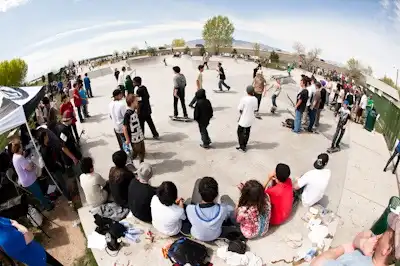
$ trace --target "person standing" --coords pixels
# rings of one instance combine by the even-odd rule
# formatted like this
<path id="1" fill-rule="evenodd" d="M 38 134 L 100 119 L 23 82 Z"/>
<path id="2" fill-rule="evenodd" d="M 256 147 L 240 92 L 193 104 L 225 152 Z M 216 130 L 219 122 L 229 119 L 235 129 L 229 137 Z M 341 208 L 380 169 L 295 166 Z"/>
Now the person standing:
<path id="1" fill-rule="evenodd" d="M 177 66 L 174 66 L 173 69 L 175 75 L 173 79 L 174 89 L 173 93 L 174 99 L 173 105 L 174 107 L 174 117 L 178 117 L 178 107 L 177 109 L 178 103 L 178 99 L 181 103 L 184 118 L 188 118 L 188 116 L 185 103 L 185 95 L 186 79 L 184 75 L 180 73 L 181 69 Z"/>
<path id="2" fill-rule="evenodd" d="M 297 96 L 297 101 L 295 107 L 295 116 L 293 132 L 296 133 L 300 133 L 301 127 L 301 123 L 304 111 L 306 110 L 306 106 L 308 98 L 308 92 L 307 87 L 310 83 L 309 78 L 304 76 L 300 82 L 301 89 Z"/>
<path id="3" fill-rule="evenodd" d="M 310 80 L 310 84 L 307 88 L 308 92 L 308 98 L 306 107 L 306 111 L 303 114 L 303 123 L 306 124 L 309 122 L 310 112 L 310 107 L 313 100 L 314 95 L 316 90 L 316 85 L 315 87 L 316 80 L 314 76 L 312 76 Z"/>
<path id="4" fill-rule="evenodd" d="M 53 129 L 57 122 L 57 118 L 58 112 L 56 108 L 51 106 L 50 101 L 48 97 L 44 97 L 42 101 L 43 105 L 44 105 L 43 110 L 43 116 L 44 120 L 46 123 L 48 128 L 51 130 Z"/>
<path id="5" fill-rule="evenodd" d="M 245 153 L 247 149 L 247 144 L 249 139 L 251 126 L 254 122 L 255 118 L 255 113 L 257 110 L 258 106 L 256 97 L 254 97 L 254 87 L 250 84 L 246 89 L 247 95 L 242 98 L 240 102 L 238 107 L 240 114 L 237 132 L 239 145 L 236 149 Z"/>
<path id="6" fill-rule="evenodd" d="M 79 88 L 80 86 L 78 82 L 74 83 L 72 93 L 73 101 L 77 111 L 80 122 L 81 123 L 85 122 L 82 114 L 82 99 L 79 94 Z"/>
<path id="7" fill-rule="evenodd" d="M 46 198 L 45 198 L 38 182 L 35 170 L 37 169 L 34 163 L 29 161 L 24 157 L 24 153 L 23 149 L 22 144 L 19 140 L 13 140 L 11 147 L 11 151 L 13 154 L 12 162 L 16 173 L 18 177 L 18 182 L 26 189 L 33 194 L 34 197 L 39 200 L 42 208 L 46 210 L 52 210 L 54 207 L 53 203 Z"/>
<path id="8" fill-rule="evenodd" d="M 196 82 L 196 87 L 197 87 L 196 91 L 203 88 L 203 77 L 204 65 L 199 65 L 198 67 L 199 73 Z M 192 108 L 194 108 L 194 103 L 195 105 L 197 100 L 195 95 L 194 97 L 190 103 L 189 106 Z"/>
<path id="9" fill-rule="evenodd" d="M 253 69 L 253 80 L 255 78 L 258 71 L 262 71 L 262 65 L 259 63 L 256 68 Z"/>
<path id="10" fill-rule="evenodd" d="M 141 128 L 137 110 L 138 110 L 139 106 L 138 98 L 135 94 L 131 94 L 126 97 L 126 101 L 128 108 L 124 116 L 123 125 L 123 129 L 125 140 L 126 145 L 132 146 L 132 160 L 139 156 L 140 163 L 144 161 L 145 154 L 145 150 L 144 135 Z"/>
<path id="11" fill-rule="evenodd" d="M 333 87 L 333 83 L 331 78 L 328 77 L 326 87 L 326 102 L 325 100 L 326 105 L 329 105 L 330 101 L 330 96 L 332 92 Z"/>
<path id="12" fill-rule="evenodd" d="M 208 63 L 209 59 L 208 53 L 206 52 L 203 56 L 203 69 L 205 65 L 206 67 L 207 65 L 207 69 L 209 69 Z"/>
<path id="13" fill-rule="evenodd" d="M 253 80 L 253 84 L 252 84 L 254 88 L 254 96 L 257 98 L 258 106 L 256 113 L 256 117 L 259 118 L 260 118 L 259 114 L 258 114 L 262 97 L 263 97 L 263 93 L 265 92 L 266 85 L 266 81 L 261 71 L 258 71 L 254 79 Z"/>
<path id="14" fill-rule="evenodd" d="M 39 243 L 35 241 L 33 233 L 29 231 L 26 227 L 13 220 L 4 217 L 0 217 L 0 247 L 7 255 L 21 263 L 30 266 L 62 266 L 62 264 L 48 253 L 45 250 Z"/>
<path id="15" fill-rule="evenodd" d="M 89 98 L 92 98 L 93 97 L 91 85 L 91 81 L 89 77 L 88 78 L 88 73 L 85 73 L 85 76 L 83 82 L 84 80 L 84 86 L 88 95 Z"/>
<path id="16" fill-rule="evenodd" d="M 359 107 L 357 113 L 356 121 L 357 123 L 361 123 L 361 120 L 363 116 L 363 114 L 366 109 L 368 100 L 367 96 L 365 92 L 363 92 L 363 94 L 360 100 Z"/>
<path id="17" fill-rule="evenodd" d="M 118 79 L 120 71 L 116 68 L 115 68 L 114 72 L 114 76 L 117 82 L 118 82 Z"/>
<path id="18" fill-rule="evenodd" d="M 315 83 L 316 88 L 316 92 L 315 93 L 312 101 L 310 105 L 308 113 L 309 117 L 309 124 L 307 130 L 312 133 L 313 132 L 313 128 L 316 118 L 317 113 L 321 103 L 321 84 L 318 82 Z"/>
<path id="19" fill-rule="evenodd" d="M 344 101 L 342 106 L 339 110 L 338 112 L 339 116 L 338 122 L 335 134 L 334 134 L 331 146 L 328 150 L 328 152 L 332 152 L 337 149 L 340 149 L 340 143 L 343 136 L 345 132 L 347 122 L 350 117 L 350 111 L 348 108 L 348 102 Z"/>
<path id="20" fill-rule="evenodd" d="M 113 123 L 114 128 L 114 132 L 121 150 L 123 150 L 123 144 L 125 140 L 123 132 L 123 123 L 125 114 L 127 109 L 126 104 L 122 101 L 123 97 L 123 92 L 119 89 L 115 89 L 113 92 L 113 99 L 111 103 L 109 105 L 109 111 L 110 117 Z"/>
<path id="21" fill-rule="evenodd" d="M 225 73 L 224 72 L 224 68 L 223 70 L 222 64 L 220 61 L 218 64 L 218 70 L 217 70 L 219 73 L 219 80 L 218 87 L 221 92 L 222 90 L 222 86 L 224 86 L 228 91 L 230 90 L 230 86 L 229 86 L 225 83 L 226 77 Z"/>
<path id="22" fill-rule="evenodd" d="M 397 155 L 397 160 L 394 167 L 392 171 L 393 174 L 395 174 L 400 161 L 400 141 L 398 138 L 397 142 L 398 142 L 393 152 L 393 153 L 389 159 L 386 165 L 385 166 L 383 171 L 386 172 L 389 165 L 395 158 Z"/>
<path id="23" fill-rule="evenodd" d="M 336 102 L 335 117 L 336 117 L 339 111 L 340 110 L 345 99 L 344 100 L 345 96 L 345 89 L 342 87 L 341 87 L 338 92 L 337 103 Z"/>
<path id="24" fill-rule="evenodd" d="M 76 117 L 73 106 L 68 96 L 66 95 L 62 95 L 61 99 L 62 103 L 60 106 L 60 115 L 63 116 L 65 112 L 69 111 L 69 112 L 73 114 L 73 118 L 71 122 L 70 129 L 74 136 L 77 143 L 79 142 L 79 134 L 77 130 L 76 121 Z"/>
<path id="25" fill-rule="evenodd" d="M 330 99 L 327 96 L 327 92 L 324 86 L 319 90 L 319 92 L 317 88 L 316 96 L 320 96 L 320 103 L 318 107 L 317 105 L 317 110 L 316 114 L 315 123 L 314 123 L 317 128 L 319 125 L 320 117 L 322 110 L 323 110 L 326 103 L 325 101 Z M 317 95 L 318 94 L 320 95 Z"/>
<path id="26" fill-rule="evenodd" d="M 211 140 L 208 133 L 207 128 L 209 124 L 210 120 L 213 116 L 213 109 L 211 103 L 206 97 L 206 93 L 204 89 L 201 89 L 196 92 L 197 103 L 194 110 L 194 120 L 198 122 L 199 129 L 201 137 L 203 143 L 199 145 L 206 149 L 210 148 Z"/>
<path id="27" fill-rule="evenodd" d="M 143 136 L 145 133 L 145 122 L 147 123 L 152 133 L 154 139 L 158 139 L 159 138 L 159 134 L 157 131 L 151 116 L 152 111 L 151 108 L 150 102 L 149 100 L 150 96 L 147 89 L 143 84 L 142 86 L 142 81 L 141 77 L 137 76 L 133 78 L 133 83 L 136 88 L 137 86 L 136 93 L 136 94 L 139 98 L 139 109 L 138 113 L 140 124 L 140 125 L 142 129 Z"/>
<path id="28" fill-rule="evenodd" d="M 124 96 L 125 94 L 125 88 L 126 72 L 126 68 L 124 67 L 123 66 L 120 73 L 119 73 L 117 81 L 119 89 L 123 92 Z"/>
<path id="29" fill-rule="evenodd" d="M 271 113 L 275 113 L 275 112 L 277 108 L 276 100 L 278 96 L 279 96 L 282 89 L 281 84 L 281 79 L 277 78 L 274 82 L 267 90 L 268 92 L 270 89 L 274 89 L 272 97 L 271 96 L 272 104 Z"/>
<path id="30" fill-rule="evenodd" d="M 134 94 L 134 89 L 135 87 L 133 83 L 133 80 L 132 80 L 130 75 L 127 75 L 126 78 L 125 84 L 125 88 L 127 92 L 127 94 Z"/>
<path id="31" fill-rule="evenodd" d="M 83 116 L 86 118 L 89 118 L 90 116 L 88 112 L 88 96 L 86 91 L 83 86 L 81 86 L 79 92 L 79 94 L 81 98 Z"/>

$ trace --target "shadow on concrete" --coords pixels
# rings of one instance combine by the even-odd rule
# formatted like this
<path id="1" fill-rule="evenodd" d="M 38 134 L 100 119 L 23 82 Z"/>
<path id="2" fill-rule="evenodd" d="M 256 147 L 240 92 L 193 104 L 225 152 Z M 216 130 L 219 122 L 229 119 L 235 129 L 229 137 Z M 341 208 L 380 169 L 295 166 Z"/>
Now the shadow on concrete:
<path id="1" fill-rule="evenodd" d="M 176 155 L 178 153 L 174 152 L 154 152 L 152 153 L 148 153 L 146 157 L 148 157 L 152 159 L 161 159 L 163 160 L 170 159 Z"/>
<path id="2" fill-rule="evenodd" d="M 106 146 L 108 143 L 108 142 L 102 139 L 98 139 L 100 140 L 90 141 L 89 141 L 83 144 L 82 147 L 83 148 L 86 150 L 88 150 L 94 147 L 102 146 Z"/>
<path id="3" fill-rule="evenodd" d="M 189 135 L 180 132 L 176 132 L 174 133 L 167 133 L 163 135 L 160 136 L 160 142 L 176 142 L 181 141 L 189 137 L 187 136 Z M 183 123 L 185 123 L 184 121 Z"/>
<path id="4" fill-rule="evenodd" d="M 276 147 L 280 144 L 275 142 L 267 143 L 257 141 L 253 141 L 255 142 L 251 142 L 248 146 L 248 149 L 264 150 L 268 150 L 276 148 Z"/>
<path id="5" fill-rule="evenodd" d="M 50 249 L 58 247 L 67 245 L 70 243 L 69 236 L 65 228 L 63 227 L 57 227 L 49 229 L 45 229 L 46 233 L 52 238 L 49 239 L 45 238 L 43 245 L 44 245 L 46 249 Z"/>
<path id="6" fill-rule="evenodd" d="M 317 129 L 319 132 L 326 132 L 332 128 L 332 125 L 328 124 L 326 124 L 320 123 Z"/>
<path id="7" fill-rule="evenodd" d="M 328 206 L 329 202 L 329 197 L 326 195 L 322 196 L 324 197 L 317 203 L 326 208 Z"/>
<path id="8" fill-rule="evenodd" d="M 89 118 L 87 118 L 85 119 L 85 123 L 98 123 L 104 119 L 104 118 L 110 116 L 107 114 L 97 114 L 95 115 L 94 115 Z"/>
<path id="9" fill-rule="evenodd" d="M 224 149 L 231 148 L 238 144 L 238 142 L 231 141 L 229 142 L 213 142 L 212 145 L 214 148 L 219 149 Z"/>
<path id="10" fill-rule="evenodd" d="M 236 208 L 236 204 L 232 198 L 228 195 L 222 195 L 220 198 L 220 202 L 221 204 L 225 204 L 230 206 L 234 208 Z"/>
<path id="11" fill-rule="evenodd" d="M 188 160 L 184 161 L 176 159 L 172 160 L 165 160 L 159 163 L 151 164 L 154 169 L 154 173 L 158 175 L 171 172 L 177 172 L 181 171 L 184 167 L 189 166 L 191 166 L 195 164 L 195 160 Z"/>
<path id="12" fill-rule="evenodd" d="M 226 109 L 230 109 L 230 107 L 227 107 L 219 106 L 217 107 L 213 107 L 213 111 L 215 112 L 222 111 Z"/>
<path id="13" fill-rule="evenodd" d="M 260 116 L 275 117 L 281 117 L 283 113 L 284 114 L 291 114 L 291 112 L 289 110 L 285 109 L 279 109 L 275 111 L 275 113 L 268 112 L 260 113 L 259 114 Z"/>
<path id="14" fill-rule="evenodd" d="M 320 136 L 321 135 L 325 137 L 325 138 L 331 142 L 332 142 L 333 138 L 333 135 L 321 132 Z M 344 149 L 348 149 L 350 146 L 347 144 L 342 142 L 341 141 L 340 146 L 342 150 Z M 327 148 L 330 147 L 331 143 L 330 142 Z"/>

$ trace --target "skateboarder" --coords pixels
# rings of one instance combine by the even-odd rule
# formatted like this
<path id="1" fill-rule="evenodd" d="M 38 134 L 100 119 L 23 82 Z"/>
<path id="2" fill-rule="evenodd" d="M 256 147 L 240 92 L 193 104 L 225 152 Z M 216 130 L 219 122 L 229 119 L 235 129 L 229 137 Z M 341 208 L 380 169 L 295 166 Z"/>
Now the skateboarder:
<path id="1" fill-rule="evenodd" d="M 198 67 L 199 73 L 198 77 L 196 81 L 197 90 L 201 89 L 203 88 L 202 83 L 203 85 L 203 77 L 204 65 L 199 65 Z M 195 95 L 194 97 L 190 103 L 189 106 L 192 108 L 194 108 L 194 104 L 195 104 L 197 100 Z"/>
<path id="2" fill-rule="evenodd" d="M 238 137 L 239 145 L 236 149 L 245 153 L 247 149 L 247 144 L 249 139 L 250 131 L 252 125 L 255 119 L 255 113 L 257 109 L 257 100 L 254 96 L 254 87 L 250 84 L 246 89 L 247 95 L 242 98 L 240 102 L 238 107 L 240 114 L 238 125 L 237 133 Z"/>
<path id="3" fill-rule="evenodd" d="M 344 135 L 347 122 L 350 117 L 350 111 L 348 107 L 348 102 L 345 100 L 342 105 L 338 112 L 338 116 L 339 116 L 338 122 L 335 134 L 334 134 L 332 142 L 331 147 L 327 150 L 329 153 L 339 151 L 340 149 L 340 143 L 343 136 Z"/>
<path id="4" fill-rule="evenodd" d="M 125 88 L 126 72 L 126 68 L 124 67 L 122 67 L 122 69 L 118 76 L 117 82 L 118 84 L 119 89 L 123 92 L 124 96 L 125 94 Z"/>
<path id="5" fill-rule="evenodd" d="M 210 102 L 206 97 L 206 93 L 204 89 L 199 89 L 196 93 L 197 102 L 194 111 L 194 118 L 198 123 L 202 141 L 204 143 L 200 144 L 200 146 L 206 149 L 210 148 L 211 140 L 208 134 L 207 128 L 209 124 L 210 120 L 213 116 L 213 110 L 212 106 Z"/>
<path id="6" fill-rule="evenodd" d="M 166 58 L 164 58 L 163 61 L 165 65 L 166 67 L 167 65 Z"/>
<path id="7" fill-rule="evenodd" d="M 254 93 L 254 95 L 257 99 L 258 103 L 258 107 L 256 113 L 256 117 L 259 118 L 260 118 L 259 114 L 258 114 L 262 97 L 266 90 L 265 91 L 266 85 L 266 81 L 261 70 L 259 70 L 256 75 L 256 76 L 253 81 Z"/>
<path id="8" fill-rule="evenodd" d="M 270 89 L 274 89 L 273 94 L 271 98 L 272 102 L 271 113 L 275 113 L 275 112 L 277 108 L 276 100 L 278 96 L 279 96 L 282 89 L 281 88 L 281 81 L 280 79 L 276 79 L 274 83 L 265 91 L 264 96 L 267 90 L 268 92 Z"/>
<path id="9" fill-rule="evenodd" d="M 397 155 L 397 160 L 394 167 L 392 171 L 393 174 L 395 174 L 400 161 L 400 140 L 398 140 L 398 143 L 394 150 L 393 154 L 392 154 L 387 163 L 383 171 L 386 172 L 389 165 L 395 158 Z"/>
<path id="10" fill-rule="evenodd" d="M 177 106 L 178 104 L 178 100 L 180 100 L 182 108 L 184 118 L 188 118 L 188 116 L 185 103 L 185 88 L 187 84 L 186 79 L 184 75 L 180 73 L 181 69 L 177 66 L 174 66 L 173 69 L 175 75 L 173 79 L 174 89 L 173 96 L 174 94 L 174 100 L 173 104 L 174 108 L 174 117 L 178 117 L 178 110 Z"/>
<path id="11" fill-rule="evenodd" d="M 226 78 L 223 67 L 222 68 L 222 63 L 220 62 L 218 63 L 218 67 L 217 71 L 219 72 L 219 81 L 218 86 L 220 91 L 222 91 L 222 85 L 226 88 L 227 88 L 228 92 L 230 90 L 230 86 L 228 86 L 225 82 Z"/>
<path id="12" fill-rule="evenodd" d="M 151 115 L 152 112 L 149 100 L 150 96 L 146 87 L 142 85 L 142 81 L 141 77 L 138 76 L 134 77 L 133 82 L 134 86 L 137 86 L 136 94 L 139 98 L 139 110 L 138 115 L 143 135 L 145 134 L 145 123 L 146 121 L 152 133 L 154 139 L 158 139 L 159 138 L 159 134 L 156 129 L 153 121 Z"/>
<path id="13" fill-rule="evenodd" d="M 207 69 L 209 69 L 208 63 L 209 59 L 208 53 L 206 52 L 203 57 L 203 69 L 205 65 L 206 67 L 207 65 Z"/>

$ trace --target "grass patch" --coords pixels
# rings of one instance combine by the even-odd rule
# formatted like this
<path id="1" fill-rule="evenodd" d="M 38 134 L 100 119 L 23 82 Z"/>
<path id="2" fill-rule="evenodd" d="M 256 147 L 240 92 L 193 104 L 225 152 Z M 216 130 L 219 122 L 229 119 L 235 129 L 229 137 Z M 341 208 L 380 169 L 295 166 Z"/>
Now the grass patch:
<path id="1" fill-rule="evenodd" d="M 76 266 L 98 266 L 98 265 L 91 250 L 91 249 L 86 248 L 85 253 L 85 255 L 75 260 L 73 265 Z"/>

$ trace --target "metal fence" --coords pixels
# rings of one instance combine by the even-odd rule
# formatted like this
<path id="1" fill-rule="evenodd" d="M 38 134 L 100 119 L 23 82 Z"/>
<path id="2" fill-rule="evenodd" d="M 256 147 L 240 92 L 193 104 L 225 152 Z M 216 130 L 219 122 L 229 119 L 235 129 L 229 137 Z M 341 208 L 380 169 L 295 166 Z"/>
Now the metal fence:
<path id="1" fill-rule="evenodd" d="M 392 149 L 396 141 L 396 139 L 400 137 L 400 108 L 388 100 L 376 94 L 371 94 L 374 101 L 374 106 L 380 116 L 379 120 L 382 127 L 382 132 L 385 138 L 387 145 L 390 150 Z"/>

